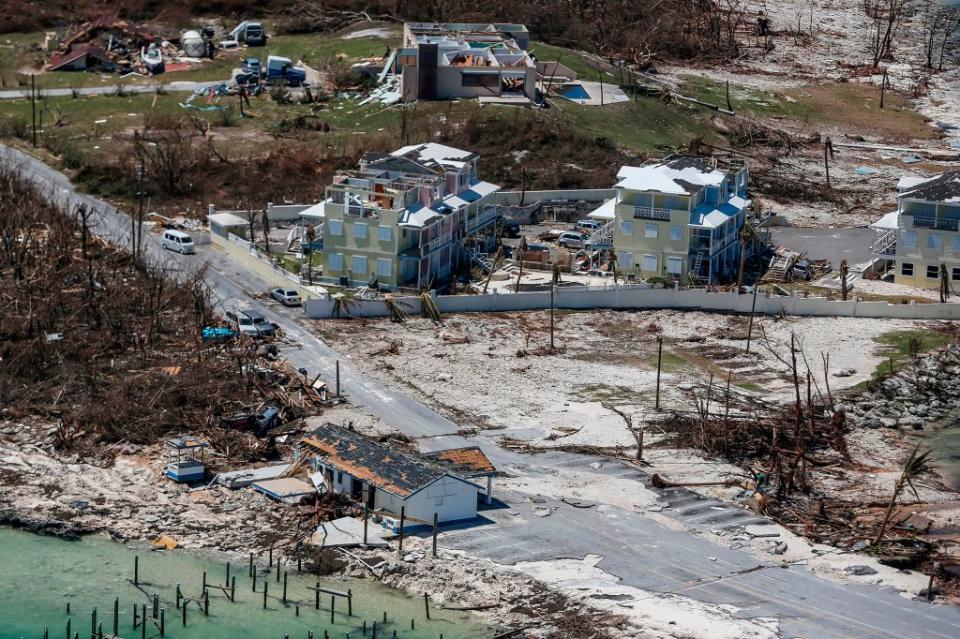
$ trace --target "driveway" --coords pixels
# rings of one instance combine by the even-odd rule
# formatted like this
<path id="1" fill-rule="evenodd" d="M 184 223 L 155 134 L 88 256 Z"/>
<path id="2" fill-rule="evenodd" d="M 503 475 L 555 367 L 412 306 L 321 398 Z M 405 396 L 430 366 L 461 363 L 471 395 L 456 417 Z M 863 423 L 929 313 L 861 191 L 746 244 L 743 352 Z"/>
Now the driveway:
<path id="1" fill-rule="evenodd" d="M 771 232 L 771 240 L 774 245 L 781 246 L 803 253 L 810 259 L 827 259 L 831 261 L 834 270 L 838 270 L 841 259 L 846 259 L 852 271 L 855 266 L 862 266 L 873 260 L 870 249 L 874 236 L 873 230 L 867 227 L 839 228 L 835 229 L 787 227 L 772 227 Z"/>

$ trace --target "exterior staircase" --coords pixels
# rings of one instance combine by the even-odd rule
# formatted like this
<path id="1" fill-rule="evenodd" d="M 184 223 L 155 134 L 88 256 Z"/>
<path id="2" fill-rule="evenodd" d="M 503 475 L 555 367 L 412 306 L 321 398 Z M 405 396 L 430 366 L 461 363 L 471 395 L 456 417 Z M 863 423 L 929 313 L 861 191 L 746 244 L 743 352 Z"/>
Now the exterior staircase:
<path id="1" fill-rule="evenodd" d="M 605 249 L 613 247 L 613 235 L 615 220 L 610 220 L 592 234 L 586 242 L 586 246 L 593 249 Z"/>
<path id="2" fill-rule="evenodd" d="M 875 255 L 882 256 L 891 256 L 895 254 L 898 229 L 890 229 L 877 234 L 870 251 Z"/>
<path id="3" fill-rule="evenodd" d="M 493 269 L 493 262 L 483 252 L 476 248 L 468 249 L 468 253 L 471 263 L 481 269 L 485 273 L 490 273 Z"/>

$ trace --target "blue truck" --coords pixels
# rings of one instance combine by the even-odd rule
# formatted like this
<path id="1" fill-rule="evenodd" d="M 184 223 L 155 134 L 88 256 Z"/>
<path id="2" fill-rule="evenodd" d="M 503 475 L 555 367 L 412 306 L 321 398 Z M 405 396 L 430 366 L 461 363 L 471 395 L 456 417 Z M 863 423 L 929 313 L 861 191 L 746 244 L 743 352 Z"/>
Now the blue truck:
<path id="1" fill-rule="evenodd" d="M 306 74 L 305 70 L 294 67 L 292 62 L 289 58 L 278 56 L 268 56 L 266 61 L 265 78 L 266 83 L 271 84 L 285 84 L 292 87 L 299 87 L 306 84 Z"/>

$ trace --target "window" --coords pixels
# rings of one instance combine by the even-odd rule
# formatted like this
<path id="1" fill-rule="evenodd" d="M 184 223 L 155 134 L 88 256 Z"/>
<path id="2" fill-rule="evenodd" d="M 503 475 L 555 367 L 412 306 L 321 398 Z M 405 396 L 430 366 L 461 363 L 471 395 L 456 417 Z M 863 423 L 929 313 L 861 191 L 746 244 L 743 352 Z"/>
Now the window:
<path id="1" fill-rule="evenodd" d="M 391 227 L 385 226 L 378 226 L 378 240 L 386 242 L 392 241 L 392 231 Z"/>
<path id="2" fill-rule="evenodd" d="M 368 273 L 367 266 L 367 257 L 362 255 L 354 255 L 351 259 L 351 270 L 354 276 L 364 276 Z"/>
<path id="3" fill-rule="evenodd" d="M 915 249 L 917 246 L 917 233 L 914 231 L 907 231 L 903 233 L 903 240 L 905 248 Z"/>
<path id="4" fill-rule="evenodd" d="M 344 256 L 341 254 L 328 254 L 327 260 L 329 269 L 336 272 L 342 272 L 344 267 Z"/>
<path id="5" fill-rule="evenodd" d="M 381 277 L 390 277 L 392 274 L 392 260 L 382 258 L 378 258 L 376 262 L 377 264 L 377 275 Z"/>
<path id="6" fill-rule="evenodd" d="M 343 236 L 343 226 L 342 221 L 336 220 L 329 220 L 327 223 L 330 235 L 335 236 Z"/>
<path id="7" fill-rule="evenodd" d="M 901 275 L 910 277 L 914 275 L 914 265 L 911 263 L 903 263 L 901 266 Z"/>
<path id="8" fill-rule="evenodd" d="M 667 257 L 667 273 L 674 275 L 680 275 L 682 272 L 683 259 L 679 257 Z"/>
<path id="9" fill-rule="evenodd" d="M 682 239 L 682 226 L 671 226 L 670 231 L 670 240 L 674 241 L 678 241 Z"/>
<path id="10" fill-rule="evenodd" d="M 634 265 L 633 254 L 629 252 L 623 252 L 621 251 L 616 253 L 617 260 L 617 264 L 620 269 L 632 269 Z"/>
<path id="11" fill-rule="evenodd" d="M 951 250 L 954 252 L 960 252 L 960 235 L 953 237 L 951 245 Z"/>
<path id="12" fill-rule="evenodd" d="M 354 238 L 362 239 L 366 239 L 368 236 L 368 229 L 367 224 L 363 223 L 353 223 L 353 234 Z"/>
<path id="13" fill-rule="evenodd" d="M 662 196 L 661 200 L 663 208 L 678 210 L 688 210 L 688 205 L 687 198 L 681 196 L 668 195 Z"/>
<path id="14" fill-rule="evenodd" d="M 642 258 L 642 270 L 649 272 L 658 272 L 658 261 L 656 255 L 644 254 Z"/>
<path id="15" fill-rule="evenodd" d="M 936 249 L 938 250 L 942 248 L 942 239 L 941 235 L 933 233 L 929 233 L 927 237 L 927 249 Z"/>
<path id="16" fill-rule="evenodd" d="M 338 471 L 337 474 L 337 481 L 338 483 L 342 483 L 343 481 L 343 475 L 342 471 Z"/>
<path id="17" fill-rule="evenodd" d="M 644 225 L 645 229 L 645 238 L 658 238 L 658 224 L 652 224 L 648 223 Z"/>
<path id="18" fill-rule="evenodd" d="M 960 281 L 960 268 L 956 267 L 952 267 L 952 272 L 951 279 L 954 281 Z"/>
<path id="19" fill-rule="evenodd" d="M 620 230 L 623 235 L 633 235 L 633 221 L 620 221 Z"/>
<path id="20" fill-rule="evenodd" d="M 462 87 L 497 87 L 499 82 L 498 74 L 480 73 L 462 73 Z"/>
<path id="21" fill-rule="evenodd" d="M 652 208 L 653 204 L 653 195 L 648 193 L 638 194 L 635 196 L 635 200 L 634 204 L 636 208 Z"/>
<path id="22" fill-rule="evenodd" d="M 939 266 L 935 265 L 926 265 L 926 277 L 929 279 L 937 279 L 939 276 Z"/>

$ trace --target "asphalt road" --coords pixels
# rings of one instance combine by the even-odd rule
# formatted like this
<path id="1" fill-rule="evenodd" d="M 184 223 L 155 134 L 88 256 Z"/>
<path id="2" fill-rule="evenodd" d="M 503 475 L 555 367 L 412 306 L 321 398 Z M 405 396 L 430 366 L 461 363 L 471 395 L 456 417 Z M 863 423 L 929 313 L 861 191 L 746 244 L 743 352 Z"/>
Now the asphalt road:
<path id="1" fill-rule="evenodd" d="M 870 249 L 875 234 L 869 227 L 835 228 L 772 227 L 771 232 L 771 239 L 774 244 L 804 253 L 811 259 L 829 259 L 836 272 L 842 259 L 847 259 L 849 267 L 861 266 L 872 260 Z"/>
<path id="2" fill-rule="evenodd" d="M 123 89 L 127 94 L 142 93 L 154 93 L 159 87 L 168 92 L 192 92 L 199 88 L 228 81 L 212 81 L 177 81 L 157 84 L 123 83 Z M 44 96 L 72 96 L 74 91 L 85 96 L 110 95 L 115 93 L 117 85 L 113 84 L 106 86 L 72 88 L 68 87 L 54 88 L 45 88 L 39 89 Z M 17 89 L 0 91 L 0 100 L 19 99 L 29 98 L 29 89 Z"/>
<path id="3" fill-rule="evenodd" d="M 511 509 L 485 511 L 492 524 L 444 532 L 444 545 L 463 549 L 504 564 L 533 559 L 580 557 L 590 553 L 605 557 L 599 566 L 620 578 L 623 584 L 649 590 L 677 592 L 703 602 L 734 604 L 740 617 L 773 617 L 780 620 L 784 637 L 901 639 L 906 638 L 955 639 L 960 636 L 960 609 L 907 599 L 883 587 L 842 585 L 820 578 L 801 565 L 788 568 L 762 564 L 745 553 L 724 548 L 686 531 L 662 525 L 641 513 L 614 508 L 575 508 L 563 503 L 550 503 L 558 509 L 546 519 L 531 514 L 532 505 L 525 496 L 507 493 L 500 496 Z M 424 449 L 435 449 L 468 443 L 479 444 L 498 464 L 514 473 L 554 475 L 571 471 L 594 474 L 599 483 L 609 476 L 630 477 L 646 482 L 646 475 L 622 464 L 575 455 L 553 454 L 526 456 L 499 448 L 490 434 L 468 439 L 457 435 L 457 425 L 414 400 L 342 364 L 343 387 L 352 402 L 382 419 L 385 423 L 419 440 Z M 248 302 L 282 327 L 298 347 L 285 347 L 282 354 L 295 365 L 331 380 L 338 353 L 315 336 L 300 311 L 261 301 L 267 285 L 250 273 L 241 270 L 216 249 L 206 248 L 194 257 L 165 253 L 154 235 L 145 233 L 148 255 L 172 274 L 188 275 L 207 264 L 206 277 L 220 306 L 236 301 Z M 121 244 L 129 243 L 130 219 L 110 205 L 76 192 L 64 176 L 31 157 L 0 145 L 0 161 L 14 166 L 68 204 L 85 203 L 97 212 L 95 232 Z M 710 504 L 706 510 L 697 498 L 684 502 L 682 493 L 664 495 L 670 505 L 662 514 L 686 525 L 733 526 L 745 511 L 728 504 Z"/>

